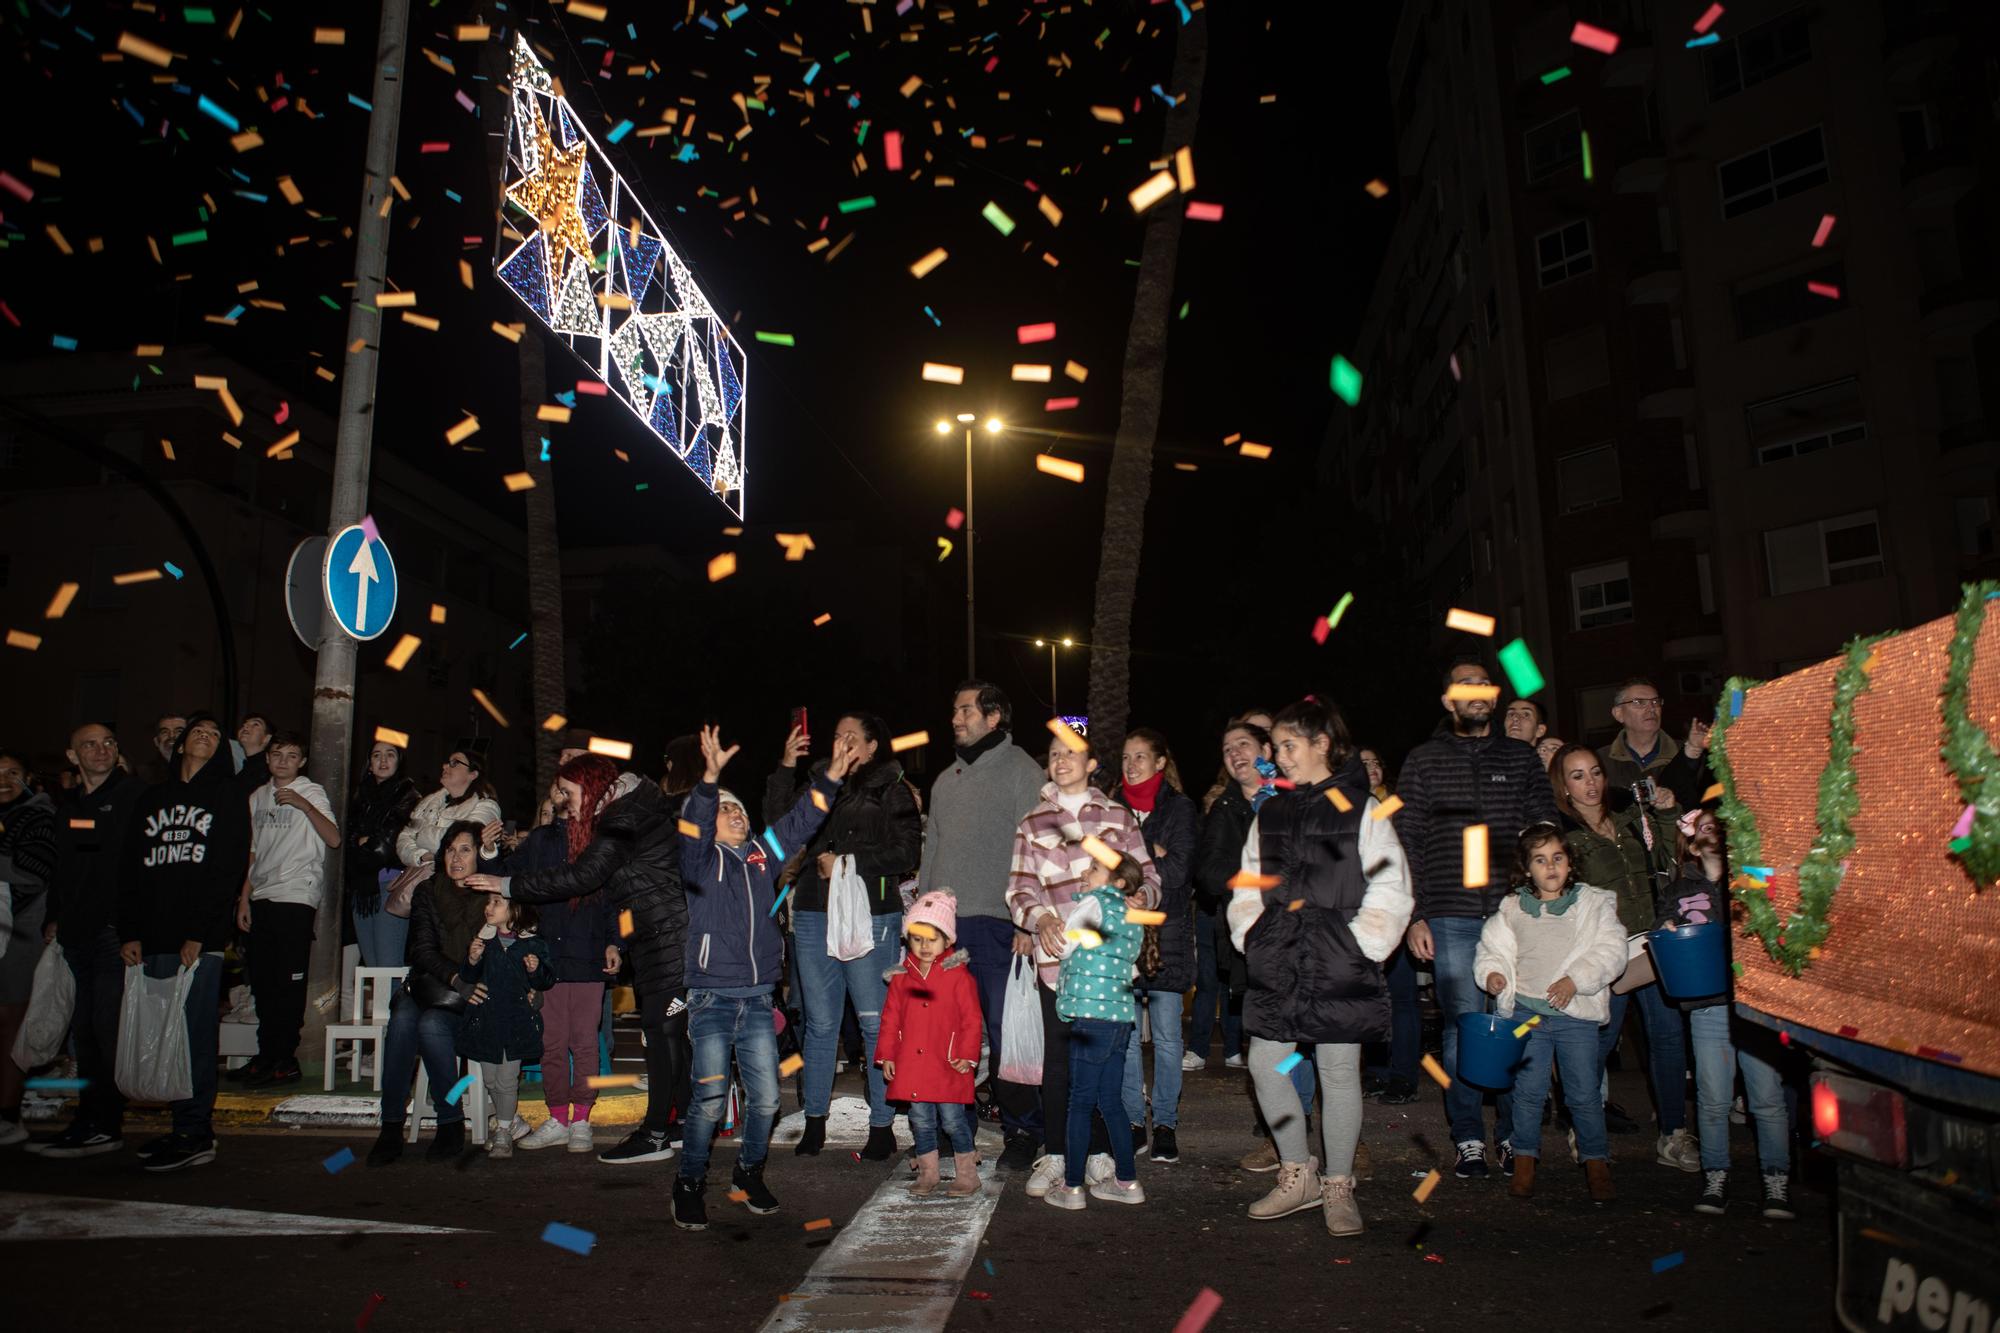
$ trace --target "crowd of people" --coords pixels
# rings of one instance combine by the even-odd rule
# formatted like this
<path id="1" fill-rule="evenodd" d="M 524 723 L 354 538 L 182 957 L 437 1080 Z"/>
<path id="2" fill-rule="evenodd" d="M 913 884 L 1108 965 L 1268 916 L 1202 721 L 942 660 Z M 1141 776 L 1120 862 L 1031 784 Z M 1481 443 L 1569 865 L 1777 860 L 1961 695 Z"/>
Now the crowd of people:
<path id="1" fill-rule="evenodd" d="M 485 1087 L 490 1159 L 553 1146 L 590 1153 L 613 983 L 630 979 L 645 1047 L 644 1120 L 598 1160 L 618 1166 L 677 1159 L 671 1210 L 681 1228 L 706 1226 L 708 1160 L 727 1114 L 736 1117 L 729 1199 L 761 1214 L 780 1206 L 765 1177 L 781 1090 L 781 1034 L 796 1042 L 801 1158 L 824 1151 L 845 1026 L 858 1037 L 869 1126 L 861 1158 L 882 1162 L 909 1148 L 915 1194 L 980 1190 L 977 1121 L 997 1122 L 1002 1146 L 992 1174 L 1062 1209 L 1146 1201 L 1139 1164 L 1178 1162 L 1182 1078 L 1209 1068 L 1245 1071 L 1258 1119 L 1242 1169 L 1276 1178 L 1245 1210 L 1260 1221 L 1318 1209 L 1331 1236 L 1359 1234 L 1363 1101 L 1410 1104 L 1437 1068 L 1458 1180 L 1501 1178 L 1520 1199 L 1542 1189 L 1545 1130 L 1562 1133 L 1593 1203 L 1613 1201 L 1610 1135 L 1651 1132 L 1656 1163 L 1703 1177 L 1695 1207 L 1725 1210 L 1737 1074 L 1755 1130 L 1764 1217 L 1789 1218 L 1791 1109 L 1778 1055 L 1732 1017 L 1728 996 L 1669 996 L 1650 972 L 1647 931 L 1730 917 L 1700 721 L 1679 741 L 1663 731 L 1660 691 L 1636 677 L 1615 692 L 1616 738 L 1602 750 L 1554 737 L 1534 699 L 1501 700 L 1485 664 L 1468 658 L 1443 673 L 1440 723 L 1393 774 L 1326 696 L 1240 713 L 1220 735 L 1220 772 L 1206 792 L 1190 792 L 1164 734 L 1138 727 L 1104 773 L 1087 737 L 1058 722 L 1032 754 L 1000 689 L 968 680 L 951 700 L 952 757 L 924 795 L 902 768 L 881 717 L 843 713 L 820 759 L 801 710 L 762 791 L 762 825 L 723 779 L 739 752 L 712 725 L 670 744 L 659 781 L 625 770 L 567 734 L 556 779 L 525 828 L 503 815 L 477 738 L 451 748 L 425 793 L 398 746 L 378 740 L 342 809 L 309 777 L 306 741 L 251 713 L 229 738 L 211 713 L 159 719 L 153 781 L 134 776 L 110 726 L 79 724 L 46 786 L 19 751 L 0 750 L 0 1050 L 13 1047 L 43 948 L 58 948 L 76 986 L 68 1050 L 80 1087 L 72 1120 L 52 1137 L 32 1139 L 21 1122 L 25 1070 L 0 1059 L 0 1144 L 63 1160 L 124 1149 L 118 1025 L 129 971 L 182 980 L 192 1093 L 171 1103 L 172 1130 L 135 1150 L 145 1169 L 162 1173 L 212 1163 L 224 953 L 240 955 L 257 1011 L 257 1053 L 227 1077 L 251 1089 L 298 1083 L 311 945 L 322 902 L 334 891 L 352 962 L 400 970 L 380 1048 L 380 1134 L 366 1161 L 387 1168 L 404 1154 L 416 1069 L 424 1069 L 437 1122 L 427 1158 L 465 1153 L 471 1098 L 443 1097 L 469 1071 Z M 1506 1088 L 1458 1078 L 1460 1015 L 1520 1017 L 1526 1044 Z M 1634 1113 L 1609 1100 L 1606 1068 L 1635 1006 L 1653 1104 Z M 535 1127 L 517 1113 L 525 1067 L 539 1065 L 547 1116 Z M 1440 1062 L 1424 1058 L 1423 973 L 1439 1010 Z M 327 884 L 328 849 L 339 846 L 341 882 Z M 1690 1051 L 1697 1117 L 1686 1115 Z"/>

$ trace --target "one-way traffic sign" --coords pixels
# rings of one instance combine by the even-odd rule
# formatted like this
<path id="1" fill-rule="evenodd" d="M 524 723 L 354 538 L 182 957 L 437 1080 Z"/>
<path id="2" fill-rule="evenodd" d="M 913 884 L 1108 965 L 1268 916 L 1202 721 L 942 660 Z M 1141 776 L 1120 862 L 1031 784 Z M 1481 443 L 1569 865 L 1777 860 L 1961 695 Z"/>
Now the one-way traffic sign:
<path id="1" fill-rule="evenodd" d="M 372 640 L 384 632 L 392 620 L 397 602 L 397 578 L 393 559 L 379 536 L 371 539 L 360 524 L 342 529 L 328 545 L 321 575 L 327 607 L 343 630 L 356 640 Z"/>

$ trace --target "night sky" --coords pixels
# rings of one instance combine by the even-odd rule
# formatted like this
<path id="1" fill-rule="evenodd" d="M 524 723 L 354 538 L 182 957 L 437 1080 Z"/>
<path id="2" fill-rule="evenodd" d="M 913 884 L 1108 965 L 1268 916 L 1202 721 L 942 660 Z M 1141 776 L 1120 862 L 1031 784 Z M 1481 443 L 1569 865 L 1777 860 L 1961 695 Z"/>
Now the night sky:
<path id="1" fill-rule="evenodd" d="M 455 98 L 479 100 L 482 45 L 455 40 L 458 23 L 526 24 L 595 135 L 692 97 L 699 160 L 677 163 L 674 134 L 608 148 L 748 351 L 751 534 L 847 522 L 901 551 L 939 614 L 909 630 L 938 644 L 874 706 L 899 730 L 945 731 L 945 691 L 962 668 L 961 556 L 935 561 L 947 509 L 962 502 L 962 442 L 934 434 L 937 418 L 965 410 L 1071 435 L 977 441 L 981 664 L 1033 716 L 1046 709 L 1047 659 L 1026 637 L 1089 634 L 1109 451 L 1141 229 L 1125 199 L 1157 153 L 1178 16 L 1174 3 L 873 5 L 868 35 L 860 6 L 827 0 L 765 5 L 611 3 L 602 21 L 547 5 L 415 3 L 397 174 L 413 198 L 395 205 L 388 277 L 443 327 L 385 326 L 375 441 L 518 523 L 520 501 L 500 484 L 521 462 L 513 425 L 516 353 L 488 325 L 532 318 L 491 275 L 494 227 L 484 123 Z M 1361 185 L 1394 170 L 1386 69 L 1394 6 L 1213 3 L 1192 198 L 1224 206 L 1221 223 L 1187 222 L 1182 237 L 1170 355 L 1135 634 L 1133 724 L 1160 725 L 1205 778 L 1227 713 L 1318 689 L 1352 701 L 1364 736 L 1394 725 L 1391 749 L 1413 742 L 1434 696 L 1380 647 L 1357 533 L 1340 497 L 1316 492 L 1316 460 L 1331 411 L 1327 364 L 1354 333 L 1404 192 L 1372 200 Z M 0 346 L 8 356 L 44 356 L 72 337 L 81 352 L 207 340 L 333 415 L 339 391 L 312 371 L 340 368 L 361 162 L 377 6 L 339 3 L 251 8 L 14 1 L 0 16 L 11 130 L 0 167 L 35 196 L 0 195 L 7 247 L 0 251 Z M 729 514 L 615 400 L 583 398 L 571 424 L 550 428 L 564 547 L 658 541 L 699 565 L 728 546 Z M 758 554 L 727 594 L 780 606 L 787 567 Z M 811 626 L 783 624 L 762 644 L 802 681 L 813 674 Z M 752 74 L 770 76 L 769 106 L 731 153 L 705 136 L 745 124 L 730 95 L 753 92 Z M 105 61 L 125 31 L 179 53 L 169 72 L 138 60 Z M 1310 625 L 1347 589 L 1363 593 L 1331 644 L 1314 646 Z M 1081 486 L 1036 473 L 1031 457 L 1048 448 L 1091 469 Z M 672 734 L 693 717 L 601 717 L 599 729 Z M 550 337 L 550 392 L 588 374 Z M 1087 659 L 1064 657 L 1064 711 L 1082 703 Z M 1015 360 L 1055 362 L 1053 385 L 1010 383 Z M 924 360 L 966 366 L 961 390 L 921 381 Z M 239 153 L 203 95 L 264 141 Z M 880 141 L 889 128 L 905 135 L 905 174 L 885 171 Z M 1274 448 L 1268 461 L 1241 460 L 1221 442 L 1234 433 Z M 1055 321 L 1056 342 L 1017 348 L 1017 324 Z M 454 450 L 443 432 L 470 411 L 485 428 Z M 920 282 L 907 266 L 938 245 L 952 258 Z M 732 221 L 716 204 L 756 189 L 755 215 Z M 1005 239 L 980 216 L 991 199 L 1020 225 Z M 792 691 L 746 725 L 781 729 Z M 286 308 L 249 308 L 230 327 L 206 321 L 256 297 Z M 1037 187 L 1063 208 L 1059 228 L 1037 213 Z M 710 649 L 700 624 L 674 625 L 695 653 Z M 250 448 L 283 434 L 272 422 L 250 422 Z M 873 194 L 876 207 L 842 216 L 837 201 Z M 794 348 L 757 343 L 756 329 L 793 334 Z M 793 96 L 816 61 L 812 110 Z M 1077 410 L 1045 413 L 1043 398 L 1071 394 Z M 1089 367 L 1083 386 L 1061 378 L 1066 359 Z M 305 205 L 286 204 L 277 177 L 292 177 Z M 344 28 L 344 44 L 315 43 L 315 28 Z M 1093 118 L 1091 106 L 1120 108 L 1122 126 Z M 844 249 L 807 253 L 822 230 Z M 742 703 L 710 692 L 703 711 Z"/>

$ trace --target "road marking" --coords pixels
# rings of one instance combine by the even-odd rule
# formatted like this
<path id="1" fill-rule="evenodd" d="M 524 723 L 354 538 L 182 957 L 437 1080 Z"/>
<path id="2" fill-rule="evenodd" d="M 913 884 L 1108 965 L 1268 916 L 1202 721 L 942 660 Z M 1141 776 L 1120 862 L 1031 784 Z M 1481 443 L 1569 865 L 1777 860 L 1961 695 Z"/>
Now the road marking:
<path id="1" fill-rule="evenodd" d="M 378 1234 L 462 1234 L 466 1229 L 235 1209 L 24 1193 L 0 1193 L 0 1242 L 101 1240 L 106 1239 L 198 1239 L 222 1236 L 254 1236 L 369 1233 Z"/>
<path id="2" fill-rule="evenodd" d="M 993 1179 L 991 1164 L 997 1159 L 998 1136 L 989 1134 L 981 1193 L 953 1199 L 942 1191 L 922 1199 L 908 1194 L 909 1176 L 899 1159 L 895 1173 L 845 1225 L 799 1285 L 764 1322 L 759 1333 L 829 1333 L 833 1330 L 889 1330 L 932 1333 L 943 1328 L 955 1308 L 960 1288 L 1000 1198 L 1003 1182 Z"/>

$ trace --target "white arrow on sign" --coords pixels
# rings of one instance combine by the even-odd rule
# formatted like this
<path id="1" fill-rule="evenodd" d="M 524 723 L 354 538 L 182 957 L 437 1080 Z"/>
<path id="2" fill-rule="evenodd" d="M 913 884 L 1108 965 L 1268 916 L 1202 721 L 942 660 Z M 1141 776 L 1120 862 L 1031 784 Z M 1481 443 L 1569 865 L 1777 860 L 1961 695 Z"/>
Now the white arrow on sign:
<path id="1" fill-rule="evenodd" d="M 368 538 L 364 533 L 362 541 L 348 568 L 349 573 L 359 575 L 355 619 L 356 631 L 365 631 L 367 626 L 368 587 L 371 582 L 380 582 Z"/>

